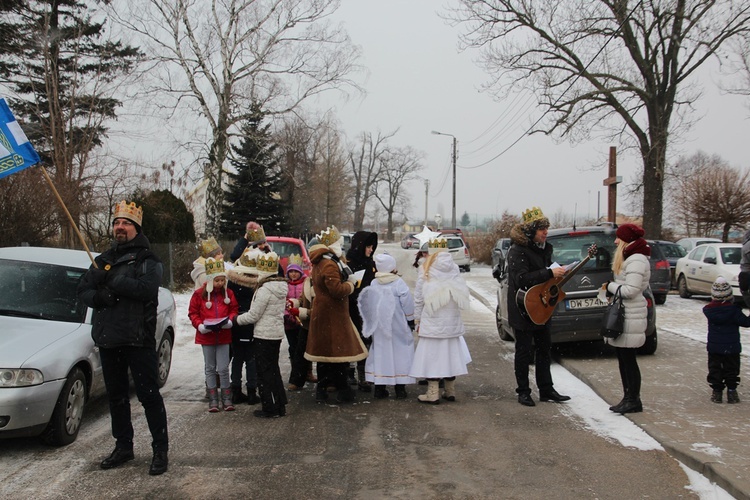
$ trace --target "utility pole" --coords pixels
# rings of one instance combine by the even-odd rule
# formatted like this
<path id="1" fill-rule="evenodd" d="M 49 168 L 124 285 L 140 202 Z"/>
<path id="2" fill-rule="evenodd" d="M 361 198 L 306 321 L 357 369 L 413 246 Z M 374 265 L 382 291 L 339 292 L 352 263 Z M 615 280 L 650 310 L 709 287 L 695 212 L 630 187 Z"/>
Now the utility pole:
<path id="1" fill-rule="evenodd" d="M 424 179 L 425 183 L 425 205 L 424 222 L 424 226 L 427 226 L 428 216 L 428 203 L 429 183 L 429 179 Z"/>
<path id="2" fill-rule="evenodd" d="M 609 172 L 608 170 L 609 177 L 603 180 L 603 185 L 608 186 L 608 222 L 612 223 L 616 223 L 617 185 L 618 183 L 622 182 L 622 176 L 617 176 L 616 153 L 616 147 L 610 147 L 609 154 Z"/>
<path id="3" fill-rule="evenodd" d="M 457 228 L 456 211 L 456 175 L 457 153 L 457 140 L 455 136 L 453 136 L 453 143 L 452 166 L 453 182 L 452 205 L 452 228 Z"/>

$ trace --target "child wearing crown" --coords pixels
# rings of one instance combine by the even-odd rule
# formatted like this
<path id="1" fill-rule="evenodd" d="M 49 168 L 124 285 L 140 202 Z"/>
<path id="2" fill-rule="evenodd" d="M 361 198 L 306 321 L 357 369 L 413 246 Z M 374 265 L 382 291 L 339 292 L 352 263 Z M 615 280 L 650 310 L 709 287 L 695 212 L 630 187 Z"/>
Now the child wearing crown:
<path id="1" fill-rule="evenodd" d="M 302 256 L 293 253 L 289 258 L 286 273 L 288 282 L 287 307 L 284 312 L 284 323 L 285 333 L 289 347 L 289 354 L 291 366 L 287 389 L 293 391 L 302 389 L 307 379 L 312 364 L 304 358 L 307 335 L 307 330 L 302 328 L 299 306 L 299 300 L 303 294 L 306 278 L 302 269 Z"/>
<path id="2" fill-rule="evenodd" d="M 193 261 L 193 269 L 191 272 L 191 277 L 194 282 L 194 290 L 200 289 L 206 282 L 205 260 L 210 257 L 216 260 L 224 260 L 223 250 L 214 237 L 211 237 L 205 240 L 201 240 L 198 245 L 200 255 L 197 259 Z"/>
<path id="3" fill-rule="evenodd" d="M 239 326 L 254 324 L 254 332 L 255 356 L 262 408 L 253 412 L 254 416 L 261 418 L 274 418 L 286 416 L 287 398 L 279 366 L 279 353 L 284 333 L 283 315 L 286 307 L 287 283 L 285 278 L 278 276 L 278 256 L 275 252 L 259 255 L 257 262 L 259 281 L 251 302 L 249 311 L 237 317 L 237 322 Z"/>
<path id="4" fill-rule="evenodd" d="M 229 369 L 229 346 L 231 342 L 231 327 L 238 314 L 238 304 L 232 291 L 226 287 L 226 274 L 223 261 L 209 257 L 205 262 L 207 282 L 199 289 L 194 291 L 190 301 L 188 315 L 192 325 L 196 328 L 195 343 L 202 346 L 204 358 L 204 370 L 209 399 L 209 412 L 214 413 L 219 412 L 219 389 L 223 408 L 227 411 L 234 411 L 230 386 Z M 217 388 L 217 373 L 220 381 L 220 388 Z"/>
<path id="5" fill-rule="evenodd" d="M 460 310 L 469 307 L 470 295 L 468 287 L 460 274 L 460 270 L 447 250 L 446 239 L 438 237 L 430 240 L 428 246 L 429 255 L 420 269 L 414 293 L 415 307 L 415 318 L 419 338 L 409 376 L 428 379 L 428 389 L 426 394 L 418 396 L 418 400 L 423 403 L 436 404 L 440 402 L 439 385 L 440 379 L 444 380 L 443 400 L 455 401 L 455 376 L 468 374 L 467 365 L 471 360 L 470 354 L 463 336 L 465 331 L 461 316 Z"/>

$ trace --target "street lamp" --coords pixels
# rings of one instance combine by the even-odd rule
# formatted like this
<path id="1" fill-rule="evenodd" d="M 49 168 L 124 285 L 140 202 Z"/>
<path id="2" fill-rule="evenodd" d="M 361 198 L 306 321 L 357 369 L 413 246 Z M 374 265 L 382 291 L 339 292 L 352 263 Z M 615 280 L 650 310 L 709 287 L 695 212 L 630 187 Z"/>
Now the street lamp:
<path id="1" fill-rule="evenodd" d="M 435 215 L 435 221 L 437 225 L 437 230 L 439 231 L 442 227 L 442 217 L 439 213 Z"/>
<path id="2" fill-rule="evenodd" d="M 452 227 L 453 229 L 457 228 L 456 219 L 456 173 L 457 151 L 457 141 L 456 137 L 451 134 L 443 133 L 434 130 L 430 132 L 435 135 L 442 135 L 449 136 L 453 138 L 452 162 L 453 183 L 452 204 Z"/>

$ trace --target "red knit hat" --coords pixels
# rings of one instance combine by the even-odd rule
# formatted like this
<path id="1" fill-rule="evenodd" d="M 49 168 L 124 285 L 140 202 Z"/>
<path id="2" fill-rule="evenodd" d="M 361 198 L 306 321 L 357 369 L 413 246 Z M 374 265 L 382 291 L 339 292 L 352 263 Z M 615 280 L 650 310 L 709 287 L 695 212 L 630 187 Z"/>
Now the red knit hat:
<path id="1" fill-rule="evenodd" d="M 621 240 L 627 243 L 630 243 L 645 235 L 645 231 L 637 225 L 628 223 L 619 226 L 616 231 L 616 236 Z"/>

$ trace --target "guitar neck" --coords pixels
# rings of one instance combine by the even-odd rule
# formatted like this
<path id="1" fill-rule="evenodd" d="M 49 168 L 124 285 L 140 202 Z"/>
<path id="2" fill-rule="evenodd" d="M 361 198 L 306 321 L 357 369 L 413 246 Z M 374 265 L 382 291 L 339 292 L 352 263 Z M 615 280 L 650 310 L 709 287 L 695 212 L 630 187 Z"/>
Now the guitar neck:
<path id="1" fill-rule="evenodd" d="M 590 260 L 591 256 L 587 255 L 584 259 L 579 262 L 574 268 L 567 272 L 559 283 L 560 288 Z"/>

